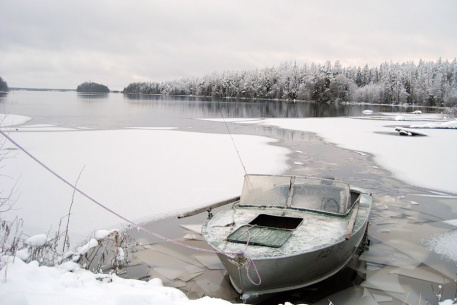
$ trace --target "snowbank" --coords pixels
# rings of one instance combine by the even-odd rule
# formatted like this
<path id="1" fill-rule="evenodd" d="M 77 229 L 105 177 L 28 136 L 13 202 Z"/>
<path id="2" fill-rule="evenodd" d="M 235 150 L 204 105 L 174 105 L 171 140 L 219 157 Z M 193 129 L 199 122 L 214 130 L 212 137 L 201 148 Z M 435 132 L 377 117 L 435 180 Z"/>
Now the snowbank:
<path id="1" fill-rule="evenodd" d="M 17 305 L 28 304 L 32 305 L 37 304 L 57 305 L 64 304 L 68 305 L 111 304 L 154 304 L 169 305 L 173 304 L 182 305 L 190 304 L 201 305 L 211 304 L 230 305 L 227 301 L 207 297 L 191 301 L 179 290 L 175 288 L 164 287 L 159 279 L 153 279 L 147 282 L 137 280 L 123 279 L 115 275 L 109 275 L 95 274 L 82 269 L 75 263 L 69 262 L 56 267 L 39 267 L 37 262 L 25 263 L 18 258 L 14 259 L 9 258 L 8 273 L 0 272 L 0 299 L 2 304 Z M 2 257 L 4 261 L 8 258 Z"/>

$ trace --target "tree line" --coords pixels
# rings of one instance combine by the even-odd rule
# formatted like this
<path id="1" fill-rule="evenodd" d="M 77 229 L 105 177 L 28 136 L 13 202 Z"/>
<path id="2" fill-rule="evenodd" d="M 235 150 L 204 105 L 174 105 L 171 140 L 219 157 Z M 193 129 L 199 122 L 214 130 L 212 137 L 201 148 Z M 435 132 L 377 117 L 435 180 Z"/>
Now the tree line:
<path id="1" fill-rule="evenodd" d="M 7 82 L 5 82 L 0 76 L 0 92 L 8 92 L 9 90 L 9 86 L 8 88 Z"/>
<path id="2" fill-rule="evenodd" d="M 377 67 L 343 67 L 338 60 L 332 64 L 329 60 L 324 64 L 305 64 L 300 66 L 292 62 L 287 62 L 275 67 L 245 71 L 215 73 L 199 78 L 185 78 L 178 80 L 163 82 L 138 82 L 129 84 L 124 90 L 124 94 L 150 94 L 207 96 L 218 98 L 279 99 L 284 100 L 309 100 L 321 103 L 330 102 L 362 102 L 392 104 L 409 104 L 429 106 L 457 106 L 457 62 L 455 58 L 452 62 L 440 60 L 434 61 L 428 61 L 420 60 L 418 64 L 411 62 L 400 63 L 386 62 Z"/>

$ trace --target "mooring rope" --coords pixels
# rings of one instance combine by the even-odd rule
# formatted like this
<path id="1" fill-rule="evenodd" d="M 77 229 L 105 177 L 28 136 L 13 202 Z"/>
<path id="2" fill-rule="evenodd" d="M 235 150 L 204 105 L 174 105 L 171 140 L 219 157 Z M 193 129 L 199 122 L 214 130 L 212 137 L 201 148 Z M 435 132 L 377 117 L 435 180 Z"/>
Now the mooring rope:
<path id="1" fill-rule="evenodd" d="M 260 275 L 256 266 L 252 260 L 253 259 L 248 259 L 247 265 L 246 268 L 247 277 L 252 284 L 258 286 L 260 285 L 262 281 Z M 249 274 L 249 269 L 250 263 L 252 263 L 254 268 L 254 270 L 258 278 L 258 282 L 254 282 L 254 280 L 252 280 Z M 248 233 L 248 238 L 244 252 L 244 254 L 247 250 L 247 248 L 252 238 L 252 234 L 250 230 L 258 225 L 252 225 L 254 226 L 250 226 L 247 231 Z"/>
<path id="2" fill-rule="evenodd" d="M 248 264 L 246 268 L 247 274 L 250 281 L 255 285 L 257 283 L 252 282 L 249 276 L 249 264 L 253 265 L 260 280 L 260 276 L 254 262 L 251 258 L 246 255 L 246 250 L 238 252 L 225 252 L 216 250 L 206 249 L 190 245 L 168 238 L 150 230 L 147 228 L 121 215 L 100 202 L 92 197 L 64 178 L 41 161 L 29 152 L 23 147 L 15 141 L 0 128 L 0 134 L 2 135 L 23 152 L 40 165 L 49 172 L 80 194 L 110 213 L 114 215 L 128 223 L 134 227 L 143 231 L 155 237 L 164 241 L 190 249 L 197 251 L 202 252 L 217 254 L 232 255 L 244 257 L 248 260 Z"/>

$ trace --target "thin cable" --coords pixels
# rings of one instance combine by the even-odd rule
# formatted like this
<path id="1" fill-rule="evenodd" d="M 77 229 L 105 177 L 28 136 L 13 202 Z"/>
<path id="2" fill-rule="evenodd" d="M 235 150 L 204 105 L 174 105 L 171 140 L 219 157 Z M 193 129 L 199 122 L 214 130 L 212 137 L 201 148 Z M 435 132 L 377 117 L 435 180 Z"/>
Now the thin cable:
<path id="1" fill-rule="evenodd" d="M 225 126 L 231 139 L 238 156 L 239 160 L 240 160 L 241 164 L 246 175 L 247 175 L 247 172 L 244 164 L 241 157 L 234 140 L 229 128 L 228 127 L 227 123 L 221 109 L 221 115 L 223 119 Z"/>

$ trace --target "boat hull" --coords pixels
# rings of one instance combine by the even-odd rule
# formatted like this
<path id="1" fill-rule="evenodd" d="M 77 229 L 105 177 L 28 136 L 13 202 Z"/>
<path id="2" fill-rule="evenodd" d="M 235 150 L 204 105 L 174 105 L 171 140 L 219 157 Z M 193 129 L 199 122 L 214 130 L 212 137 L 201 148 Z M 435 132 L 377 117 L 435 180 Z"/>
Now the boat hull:
<path id="1" fill-rule="evenodd" d="M 258 295 L 274 293 L 296 289 L 308 286 L 326 279 L 341 270 L 351 259 L 358 248 L 364 236 L 367 224 L 366 222 L 360 229 L 352 235 L 350 239 L 313 252 L 303 253 L 295 256 L 248 260 L 241 262 L 230 256 L 222 254 L 218 254 L 219 258 L 228 272 L 232 284 L 238 293 L 245 295 Z"/>

